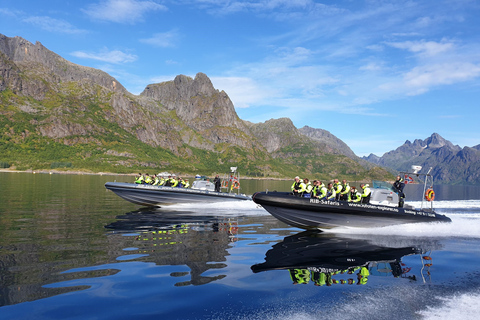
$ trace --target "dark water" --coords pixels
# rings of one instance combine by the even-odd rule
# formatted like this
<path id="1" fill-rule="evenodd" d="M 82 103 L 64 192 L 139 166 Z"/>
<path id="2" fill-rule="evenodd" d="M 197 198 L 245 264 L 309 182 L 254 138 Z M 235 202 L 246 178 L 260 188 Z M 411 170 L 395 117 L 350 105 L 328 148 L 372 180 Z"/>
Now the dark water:
<path id="1" fill-rule="evenodd" d="M 436 186 L 436 210 L 451 217 L 451 224 L 420 224 L 374 229 L 340 229 L 327 233 L 306 233 L 279 222 L 252 202 L 224 203 L 197 206 L 181 205 L 153 210 L 142 209 L 121 199 L 102 186 L 107 181 L 130 181 L 131 177 L 13 173 L 0 173 L 0 319 L 392 319 L 478 319 L 480 295 L 480 191 L 478 187 Z M 286 181 L 272 181 L 244 180 L 241 185 L 246 194 L 262 190 L 287 190 L 291 183 Z M 413 186 L 407 186 L 407 198 L 418 206 L 420 198 Z M 366 277 L 359 277 L 360 264 L 370 272 Z"/>

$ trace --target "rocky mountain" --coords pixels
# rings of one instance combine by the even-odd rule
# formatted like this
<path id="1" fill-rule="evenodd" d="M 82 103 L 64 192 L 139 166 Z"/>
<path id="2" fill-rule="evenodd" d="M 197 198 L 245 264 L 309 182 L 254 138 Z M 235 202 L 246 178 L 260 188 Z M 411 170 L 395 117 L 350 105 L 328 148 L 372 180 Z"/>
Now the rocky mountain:
<path id="1" fill-rule="evenodd" d="M 189 173 L 206 172 L 226 172 L 232 164 L 239 166 L 245 175 L 265 175 L 275 177 L 290 177 L 297 174 L 309 174 L 318 176 L 345 175 L 360 179 L 374 176 L 389 176 L 384 170 L 360 165 L 351 150 L 341 141 L 326 131 L 310 128 L 297 129 L 289 119 L 280 119 L 254 124 L 240 120 L 227 93 L 214 88 L 209 78 L 204 73 L 199 73 L 193 78 L 180 74 L 172 81 L 148 85 L 140 95 L 132 95 L 114 78 L 102 71 L 74 64 L 47 49 L 39 42 L 33 44 L 19 37 L 11 38 L 0 34 L 0 157 L 0 166 L 20 169 L 65 168 L 121 172 L 166 170 Z"/>
<path id="2" fill-rule="evenodd" d="M 332 153 L 338 152 L 353 159 L 357 157 L 347 144 L 342 141 L 328 131 L 327 130 L 312 128 L 308 126 L 305 126 L 301 128 L 300 127 L 299 132 L 308 137 L 318 142 L 323 145 L 325 149 Z"/>
<path id="3" fill-rule="evenodd" d="M 412 165 L 419 165 L 425 168 L 433 167 L 432 173 L 436 182 L 453 184 L 458 183 L 463 183 L 480 184 L 480 150 L 479 146 L 462 148 L 441 137 L 438 133 L 434 133 L 424 140 L 416 139 L 413 143 L 407 140 L 404 144 L 396 149 L 386 153 L 381 157 L 372 154 L 364 159 L 378 165 L 392 169 L 396 171 L 408 171 Z"/>

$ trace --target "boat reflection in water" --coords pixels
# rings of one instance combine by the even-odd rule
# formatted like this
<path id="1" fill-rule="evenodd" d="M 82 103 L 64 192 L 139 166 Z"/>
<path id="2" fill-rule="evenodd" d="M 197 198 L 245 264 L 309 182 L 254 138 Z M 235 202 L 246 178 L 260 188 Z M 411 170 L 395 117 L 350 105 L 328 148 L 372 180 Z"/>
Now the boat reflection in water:
<path id="1" fill-rule="evenodd" d="M 395 277 L 408 279 L 415 281 L 417 277 L 411 268 L 401 262 L 402 258 L 409 255 L 420 255 L 422 264 L 419 274 L 425 282 L 430 276 L 430 267 L 432 266 L 431 251 L 440 249 L 441 245 L 437 241 L 388 237 L 384 236 L 373 236 L 345 235 L 337 236 L 333 234 L 314 231 L 305 231 L 292 236 L 288 236 L 281 242 L 273 246 L 266 254 L 265 262 L 251 266 L 253 273 L 272 270 L 288 270 L 294 285 L 312 283 L 317 286 L 331 286 L 337 284 L 363 285 L 368 282 L 369 276 L 388 275 Z"/>
<path id="2" fill-rule="evenodd" d="M 178 266 L 178 271 L 170 272 L 170 276 L 175 277 L 182 281 L 175 282 L 174 286 L 203 285 L 224 278 L 223 274 L 212 276 L 202 276 L 204 272 L 213 269 L 221 269 L 226 267 L 226 258 L 229 254 L 228 249 L 232 242 L 237 241 L 238 225 L 236 218 L 232 217 L 200 216 L 188 211 L 167 211 L 162 209 L 160 215 L 158 210 L 145 208 L 116 217 L 118 220 L 104 227 L 110 230 L 107 238 L 114 243 L 121 243 L 124 251 L 118 260 L 134 259 L 138 261 L 152 262 L 160 266 Z M 185 271 L 185 266 L 189 267 L 190 271 Z M 124 255 L 126 250 L 128 251 L 128 255 Z"/>

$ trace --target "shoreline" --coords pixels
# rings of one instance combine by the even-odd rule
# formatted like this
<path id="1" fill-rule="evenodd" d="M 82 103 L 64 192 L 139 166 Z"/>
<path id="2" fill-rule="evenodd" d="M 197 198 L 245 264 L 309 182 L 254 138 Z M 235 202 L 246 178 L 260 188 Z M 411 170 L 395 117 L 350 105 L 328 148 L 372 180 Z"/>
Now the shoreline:
<path id="1" fill-rule="evenodd" d="M 104 176 L 102 175 L 119 176 L 134 176 L 138 173 L 122 173 L 100 172 L 76 171 L 64 171 L 55 169 L 49 170 L 42 169 L 38 170 L 30 170 L 32 169 L 24 170 L 19 170 L 7 168 L 1 168 L 0 172 L 12 173 L 16 173 L 49 174 L 60 174 L 83 175 L 97 175 Z M 262 180 L 268 180 L 287 181 L 292 179 L 286 178 L 259 177 L 249 177 L 245 176 L 240 178 L 242 179 L 249 180 L 253 179 Z M 184 175 L 177 175 L 179 176 L 189 178 L 195 178 L 195 175 L 190 175 L 186 174 Z"/>

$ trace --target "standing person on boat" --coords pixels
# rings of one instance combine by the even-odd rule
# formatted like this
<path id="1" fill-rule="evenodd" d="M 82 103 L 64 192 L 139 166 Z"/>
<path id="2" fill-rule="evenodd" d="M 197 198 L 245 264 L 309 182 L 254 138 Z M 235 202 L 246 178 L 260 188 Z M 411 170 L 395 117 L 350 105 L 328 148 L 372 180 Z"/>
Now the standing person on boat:
<path id="1" fill-rule="evenodd" d="M 355 186 L 352 186 L 350 190 L 349 199 L 348 201 L 352 202 L 356 202 L 356 203 L 360 202 L 362 198 L 360 193 L 357 191 Z"/>
<path id="2" fill-rule="evenodd" d="M 215 191 L 217 192 L 221 192 L 221 178 L 220 180 L 218 173 L 215 177 L 213 182 L 215 187 Z"/>
<path id="3" fill-rule="evenodd" d="M 363 203 L 368 204 L 370 200 L 371 195 L 371 191 L 369 187 L 369 184 L 361 184 L 361 188 L 363 189 L 363 192 L 361 196 L 362 198 L 361 203 Z"/>
<path id="4" fill-rule="evenodd" d="M 300 190 L 300 186 L 301 182 L 299 176 L 297 176 L 296 175 L 295 180 L 291 187 L 292 194 L 296 196 L 300 196 L 299 195 L 298 191 Z"/>
<path id="5" fill-rule="evenodd" d="M 340 197 L 339 199 L 344 201 L 348 201 L 350 198 L 350 187 L 348 182 L 344 179 L 343 179 L 341 184 L 342 188 L 340 193 Z"/>
<path id="6" fill-rule="evenodd" d="M 403 191 L 405 184 L 403 178 L 402 179 L 400 175 L 397 175 L 396 180 L 393 184 L 392 187 L 399 197 L 399 202 L 398 206 L 401 207 L 403 207 L 404 203 L 405 195 Z"/>
<path id="7" fill-rule="evenodd" d="M 333 185 L 333 183 L 328 183 L 327 190 L 326 200 L 336 200 L 336 191 Z"/>

